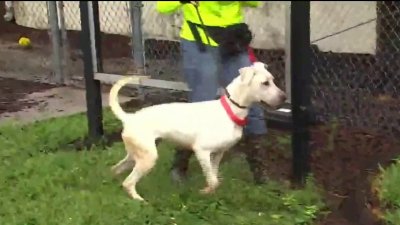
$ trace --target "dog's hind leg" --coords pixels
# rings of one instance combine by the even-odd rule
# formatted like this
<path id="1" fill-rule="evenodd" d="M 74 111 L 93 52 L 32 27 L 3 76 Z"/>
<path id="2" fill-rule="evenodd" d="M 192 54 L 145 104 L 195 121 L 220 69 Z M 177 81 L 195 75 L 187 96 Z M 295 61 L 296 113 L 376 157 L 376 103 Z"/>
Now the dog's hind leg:
<path id="1" fill-rule="evenodd" d="M 147 144 L 143 144 L 137 145 L 130 140 L 124 141 L 126 146 L 132 153 L 134 157 L 135 161 L 135 165 L 132 171 L 128 177 L 124 181 L 122 185 L 130 195 L 133 199 L 140 200 L 144 199 L 137 193 L 136 189 L 136 185 L 142 177 L 148 174 L 154 166 L 158 157 L 155 141 L 151 140 L 145 143 Z"/>
<path id="2" fill-rule="evenodd" d="M 216 151 L 211 159 L 211 163 L 213 171 L 213 173 L 217 175 L 218 177 L 219 166 L 225 152 L 226 151 L 218 151 L 217 153 Z"/>
<path id="3" fill-rule="evenodd" d="M 132 156 L 128 153 L 127 152 L 126 156 L 111 168 L 112 172 L 116 175 L 118 175 L 124 172 L 133 168 L 134 166 L 134 161 Z"/>
<path id="4" fill-rule="evenodd" d="M 201 193 L 206 194 L 213 192 L 217 187 L 218 187 L 219 183 L 217 175 L 214 171 L 211 161 L 211 154 L 208 150 L 203 150 L 195 149 L 196 158 L 197 158 L 204 174 L 206 179 L 207 185 L 206 187 L 200 190 Z"/>

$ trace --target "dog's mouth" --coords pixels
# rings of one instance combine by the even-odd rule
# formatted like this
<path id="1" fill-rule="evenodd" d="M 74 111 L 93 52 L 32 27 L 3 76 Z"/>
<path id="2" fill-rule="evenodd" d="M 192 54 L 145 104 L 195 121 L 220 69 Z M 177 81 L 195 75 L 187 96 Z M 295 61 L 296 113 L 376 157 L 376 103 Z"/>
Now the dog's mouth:
<path id="1" fill-rule="evenodd" d="M 281 108 L 285 105 L 287 97 L 286 96 L 282 91 L 281 94 L 278 95 L 276 100 L 271 103 L 273 104 L 268 104 L 268 103 L 262 100 L 261 101 L 262 105 L 268 110 L 276 110 Z"/>
<path id="2" fill-rule="evenodd" d="M 262 105 L 261 103 L 262 108 L 266 109 L 264 110 L 274 111 L 279 109 L 282 108 L 285 102 L 283 102 L 279 104 L 275 105 L 271 105 L 263 101 L 261 101 Z"/>

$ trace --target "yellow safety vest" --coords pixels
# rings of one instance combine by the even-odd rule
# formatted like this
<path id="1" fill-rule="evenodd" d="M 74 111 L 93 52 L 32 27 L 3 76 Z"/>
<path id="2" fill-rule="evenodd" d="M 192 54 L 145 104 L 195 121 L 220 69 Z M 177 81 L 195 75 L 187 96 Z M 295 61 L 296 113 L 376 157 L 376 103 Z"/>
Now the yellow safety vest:
<path id="1" fill-rule="evenodd" d="M 242 9 L 244 7 L 257 7 L 260 5 L 260 1 L 201 1 L 198 8 L 203 21 L 204 25 L 211 26 L 215 26 L 226 27 L 226 26 L 238 23 L 242 23 L 244 20 Z M 189 21 L 197 24 L 201 24 L 201 22 L 196 11 L 196 7 L 191 4 L 182 4 L 178 1 L 157 1 L 156 9 L 161 13 L 167 14 L 171 14 L 175 12 L 179 9 L 182 9 L 184 18 L 180 33 L 180 37 L 186 40 L 195 41 L 195 39 L 186 21 Z M 202 29 L 198 29 L 201 39 L 204 44 L 208 44 L 206 36 Z M 213 46 L 218 46 L 218 44 L 209 37 L 210 43 Z"/>

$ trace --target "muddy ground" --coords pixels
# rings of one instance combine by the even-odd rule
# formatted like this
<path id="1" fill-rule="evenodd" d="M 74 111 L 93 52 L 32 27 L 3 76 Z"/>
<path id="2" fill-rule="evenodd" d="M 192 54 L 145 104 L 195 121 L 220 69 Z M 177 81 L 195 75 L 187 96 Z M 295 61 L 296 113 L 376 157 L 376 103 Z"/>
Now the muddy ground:
<path id="1" fill-rule="evenodd" d="M 28 101 L 24 99 L 26 95 L 31 94 L 36 92 L 40 92 L 48 90 L 53 88 L 57 86 L 37 82 L 25 81 L 6 78 L 0 78 L 0 114 L 8 112 L 17 112 L 31 107 L 36 105 L 40 103 L 33 99 Z"/>

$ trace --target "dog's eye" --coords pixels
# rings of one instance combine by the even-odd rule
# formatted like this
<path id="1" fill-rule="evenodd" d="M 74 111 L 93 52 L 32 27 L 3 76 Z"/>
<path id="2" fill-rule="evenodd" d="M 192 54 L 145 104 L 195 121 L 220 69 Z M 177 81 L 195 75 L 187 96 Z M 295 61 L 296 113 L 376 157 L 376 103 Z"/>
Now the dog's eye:
<path id="1" fill-rule="evenodd" d="M 264 83 L 263 81 L 263 85 L 268 86 L 270 85 L 269 81 L 265 81 Z"/>

